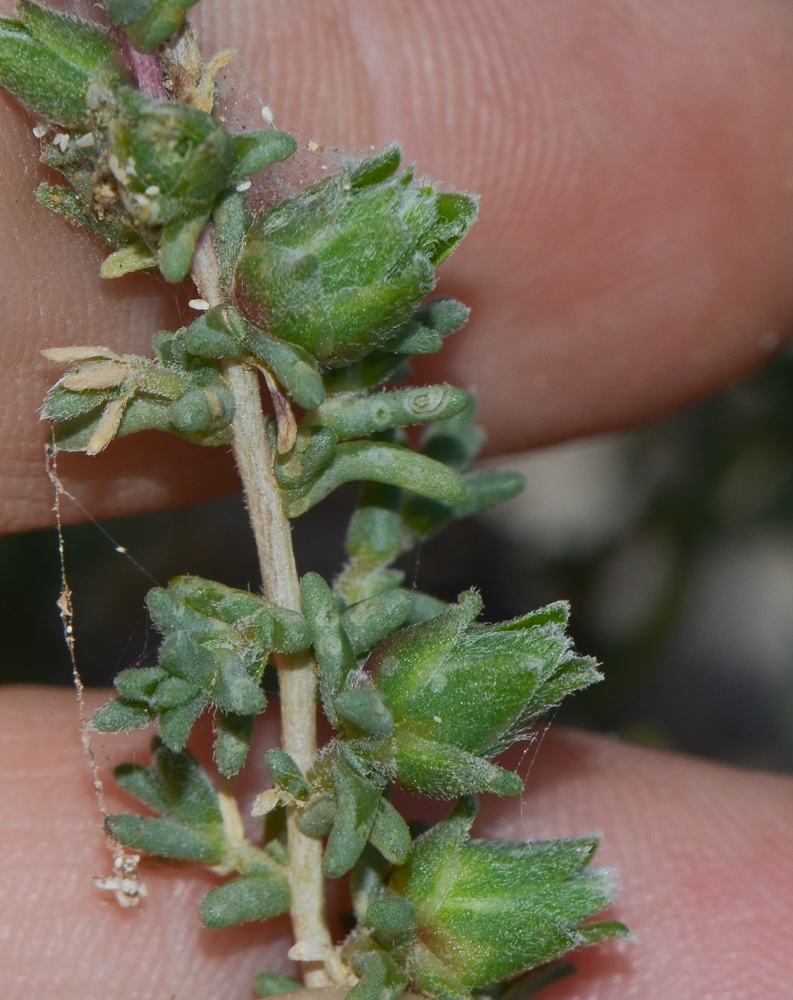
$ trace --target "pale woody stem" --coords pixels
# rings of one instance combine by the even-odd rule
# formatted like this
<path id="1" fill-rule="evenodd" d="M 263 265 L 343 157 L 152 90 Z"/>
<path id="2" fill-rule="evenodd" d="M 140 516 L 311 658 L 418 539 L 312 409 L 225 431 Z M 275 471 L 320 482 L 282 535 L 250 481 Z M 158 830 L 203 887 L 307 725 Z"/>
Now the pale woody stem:
<path id="1" fill-rule="evenodd" d="M 300 610 L 299 582 L 292 544 L 290 523 L 285 515 L 273 471 L 273 459 L 263 417 L 257 373 L 238 363 L 226 363 L 223 371 L 235 398 L 236 410 L 232 426 L 234 434 L 234 453 L 244 489 L 247 506 L 257 546 L 265 595 L 270 605 Z M 303 835 L 296 825 L 294 809 L 287 812 L 291 896 L 291 915 L 296 944 L 310 954 L 326 952 L 331 969 L 335 964 L 326 916 L 321 840 Z M 316 665 L 310 653 L 276 657 L 280 687 L 282 746 L 305 772 L 316 757 Z M 199 291 L 211 307 L 223 300 L 218 283 L 218 268 L 212 229 L 207 227 L 194 258 L 193 277 Z M 333 985 L 333 979 L 322 962 L 303 963 L 305 985 L 315 987 Z"/>

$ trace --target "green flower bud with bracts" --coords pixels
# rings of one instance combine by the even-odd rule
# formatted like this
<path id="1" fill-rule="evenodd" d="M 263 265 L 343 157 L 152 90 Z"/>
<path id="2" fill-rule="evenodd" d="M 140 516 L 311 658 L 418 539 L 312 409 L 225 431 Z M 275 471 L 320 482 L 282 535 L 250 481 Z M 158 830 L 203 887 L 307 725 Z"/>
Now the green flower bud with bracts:
<path id="1" fill-rule="evenodd" d="M 223 191 L 246 175 L 289 156 L 297 146 L 291 137 L 274 129 L 235 138 L 212 115 L 178 102 L 153 99 L 125 87 L 118 95 L 120 113 L 110 123 L 111 147 L 107 162 L 114 179 L 124 211 L 150 246 L 157 251 L 160 270 L 168 281 L 179 282 L 189 273 L 195 246 L 209 218 L 216 200 Z"/>
<path id="2" fill-rule="evenodd" d="M 68 127 L 84 126 L 88 117 L 87 95 L 90 89 L 112 92 L 125 82 L 126 77 L 121 67 L 117 50 L 109 34 L 97 24 L 45 8 L 28 0 L 21 0 L 16 9 L 18 20 L 0 18 L 0 86 L 12 93 L 33 112 L 53 123 Z"/>
<path id="3" fill-rule="evenodd" d="M 593 660 L 575 655 L 566 631 L 568 605 L 556 604 L 515 620 L 496 625 L 473 624 L 483 607 L 479 596 L 471 591 L 460 596 L 460 602 L 430 621 L 399 632 L 372 651 L 366 666 L 369 681 L 381 696 L 394 724 L 389 737 L 377 740 L 375 731 L 363 729 L 356 752 L 398 783 L 410 789 L 446 798 L 484 789 L 502 794 L 517 794 L 523 786 L 518 776 L 490 763 L 494 757 L 524 735 L 528 726 L 568 694 L 601 679 Z M 334 709 L 349 714 L 344 695 Z M 364 682 L 355 677 L 356 687 Z"/>
<path id="4" fill-rule="evenodd" d="M 412 904 L 416 930 L 407 945 L 397 943 L 387 949 L 408 975 L 412 987 L 440 1000 L 469 1000 L 473 992 L 544 964 L 576 948 L 611 938 L 629 936 L 626 926 L 615 921 L 584 923 L 613 901 L 609 874 L 587 868 L 598 845 L 598 837 L 511 843 L 469 840 L 469 834 L 476 810 L 476 800 L 464 799 L 447 819 L 416 840 L 406 865 L 393 870 L 387 891 Z M 382 917 L 377 903 L 371 906 L 373 929 L 381 946 L 388 946 L 378 922 Z"/>
<path id="5" fill-rule="evenodd" d="M 477 199 L 457 192 L 439 192 L 432 183 L 414 178 L 413 167 L 398 173 L 401 157 L 399 147 L 393 144 L 378 156 L 363 161 L 276 205 L 253 224 L 236 273 L 240 305 L 254 323 L 271 333 L 304 348 L 320 362 L 334 367 L 360 357 L 397 334 L 435 284 L 435 269 L 454 250 L 476 219 Z"/>
<path id="6" fill-rule="evenodd" d="M 107 162 L 114 179 L 122 208 L 157 254 L 160 270 L 168 281 L 178 282 L 185 278 L 189 272 L 196 243 L 208 220 L 216 197 L 229 184 L 234 164 L 234 142 L 227 130 L 206 113 L 176 102 L 151 99 L 133 90 L 124 90 L 119 94 L 120 115 L 111 122 L 111 148 Z"/>

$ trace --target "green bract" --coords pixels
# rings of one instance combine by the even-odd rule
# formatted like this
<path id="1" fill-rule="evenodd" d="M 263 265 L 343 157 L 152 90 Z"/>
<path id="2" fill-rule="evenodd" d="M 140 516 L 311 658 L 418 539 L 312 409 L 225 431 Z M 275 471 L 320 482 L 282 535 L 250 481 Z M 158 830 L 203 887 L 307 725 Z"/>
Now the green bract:
<path id="1" fill-rule="evenodd" d="M 462 594 L 459 603 L 424 623 L 399 631 L 369 654 L 364 673 L 355 671 L 355 658 L 342 619 L 333 607 L 329 592 L 319 601 L 324 583 L 316 576 L 304 580 L 304 608 L 314 636 L 323 702 L 330 721 L 340 729 L 364 767 L 413 791 L 445 798 L 480 791 L 515 794 L 523 787 L 518 776 L 489 762 L 499 753 L 525 734 L 527 727 L 567 695 L 601 679 L 593 660 L 575 655 L 565 629 L 568 611 L 566 604 L 557 604 L 501 625 L 474 625 L 483 605 L 475 593 Z M 410 613 L 399 606 L 403 622 Z"/>
<path id="2" fill-rule="evenodd" d="M 412 167 L 398 174 L 400 148 L 391 145 L 383 154 L 342 170 L 306 191 L 280 203 L 253 224 L 237 272 L 238 290 L 243 309 L 253 322 L 275 335 L 303 347 L 321 363 L 336 366 L 360 357 L 394 335 L 435 285 L 435 269 L 456 247 L 476 219 L 477 199 L 455 192 L 439 192 L 433 184 L 415 179 Z"/>
<path id="3" fill-rule="evenodd" d="M 468 1000 L 474 990 L 512 978 L 519 973 L 545 963 L 577 947 L 628 934 L 627 928 L 618 922 L 582 923 L 613 901 L 608 876 L 587 868 L 598 843 L 595 837 L 519 843 L 497 843 L 468 839 L 477 804 L 464 799 L 450 817 L 417 840 L 408 863 L 392 873 L 387 889 L 412 904 L 416 928 L 408 943 L 390 948 L 415 987 L 442 1000 Z"/>

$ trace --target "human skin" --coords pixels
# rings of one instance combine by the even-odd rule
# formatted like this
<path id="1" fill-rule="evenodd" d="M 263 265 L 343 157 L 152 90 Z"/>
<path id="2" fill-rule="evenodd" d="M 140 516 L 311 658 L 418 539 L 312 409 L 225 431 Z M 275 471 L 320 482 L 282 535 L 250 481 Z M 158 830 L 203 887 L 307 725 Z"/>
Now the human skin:
<path id="1" fill-rule="evenodd" d="M 456 294 L 474 308 L 471 324 L 419 373 L 477 389 L 492 451 L 513 450 L 649 420 L 713 391 L 760 363 L 788 333 L 793 314 L 793 8 L 786 0 L 402 0 L 204 0 L 193 12 L 206 53 L 230 45 L 238 52 L 229 80 L 245 80 L 252 112 L 260 95 L 275 111 L 278 126 L 331 148 L 378 147 L 397 137 L 421 171 L 482 195 L 480 222 L 443 269 L 440 290 Z M 41 463 L 46 430 L 36 419 L 44 392 L 61 371 L 38 355 L 41 347 L 91 343 L 148 355 L 152 333 L 188 321 L 187 297 L 145 275 L 104 282 L 97 276 L 104 249 L 31 201 L 33 188 L 44 176 L 29 118 L 10 98 L 2 94 L 0 141 L 3 212 L 0 246 L 5 361 L 0 372 L 0 532 L 52 524 L 52 492 Z M 163 435 L 122 440 L 100 458 L 65 457 L 61 468 L 69 486 L 94 516 L 103 517 L 196 500 L 234 488 L 234 473 L 227 450 L 200 450 Z M 0 0 L 0 14 L 11 14 L 14 0 Z M 63 514 L 79 521 L 80 511 L 68 504 Z"/>
<path id="2" fill-rule="evenodd" d="M 583 971 L 544 994 L 549 1000 L 705 1000 L 788 1000 L 793 979 L 793 955 L 789 946 L 790 899 L 793 886 L 793 784 L 789 778 L 742 771 L 677 755 L 626 745 L 618 740 L 552 727 L 542 744 L 519 748 L 510 759 L 526 782 L 521 799 L 486 797 L 474 834 L 508 840 L 602 832 L 603 842 L 594 863 L 618 871 L 619 901 L 610 913 L 632 926 L 636 941 L 599 946 L 574 957 Z M 202 897 L 218 879 L 196 868 L 150 861 L 140 866 L 150 895 L 137 910 L 120 910 L 110 895 L 94 888 L 92 878 L 110 873 L 111 857 L 106 849 L 88 767 L 80 745 L 77 712 L 70 692 L 18 687 L 0 697 L 0 803 L 0 884 L 3 893 L 0 920 L 0 995 L 9 1000 L 169 1000 L 249 1000 L 252 976 L 264 970 L 289 972 L 287 919 L 216 932 L 201 928 L 197 912 Z M 113 788 L 109 765 L 128 759 L 146 759 L 149 734 L 93 738 L 111 812 L 136 810 L 136 802 Z M 268 713 L 241 788 L 244 806 L 269 782 L 262 761 L 264 747 L 277 741 L 274 713 Z M 410 819 L 422 814 L 425 801 L 405 798 L 401 804 Z M 194 745 L 207 762 L 211 753 L 205 726 Z M 432 803 L 433 820 L 448 810 L 448 804 Z M 90 707 L 103 703 L 107 695 L 91 692 Z"/>
<path id="3" fill-rule="evenodd" d="M 792 327 L 793 291 L 793 9 L 787 0 L 402 0 L 396 4 L 370 0 L 205 0 L 194 12 L 206 50 L 229 46 L 238 49 L 236 75 L 276 110 L 278 126 L 335 147 L 376 146 L 397 136 L 422 170 L 483 196 L 481 222 L 444 269 L 441 287 L 475 307 L 472 322 L 422 374 L 477 387 L 492 452 L 516 449 L 649 420 L 715 390 L 760 363 Z M 793 799 L 791 781 L 630 747 L 604 738 L 552 730 L 536 756 L 521 803 L 486 798 L 479 831 L 506 838 L 604 832 L 600 863 L 619 870 L 622 889 L 615 915 L 632 925 L 638 941 L 582 954 L 583 974 L 546 992 L 548 998 L 776 1000 L 789 997 L 793 973 L 787 930 L 793 887 Z M 282 967 L 286 922 L 217 933 L 199 929 L 196 906 L 211 877 L 147 864 L 148 902 L 123 913 L 90 880 L 109 871 L 70 693 L 6 688 L 0 698 L 0 830 L 3 906 L 0 922 L 0 995 L 14 1000 L 45 995 L 56 1000 L 248 997 L 252 973 Z M 96 278 L 102 249 L 31 203 L 31 190 L 42 177 L 27 116 L 1 94 L 0 167 L 3 207 L 0 241 L 4 362 L 0 378 L 0 531 L 51 524 L 51 491 L 41 470 L 44 430 L 35 417 L 53 370 L 37 354 L 42 347 L 87 342 L 146 353 L 152 332 L 185 321 L 187 297 L 145 276 L 108 284 Z M 66 483 L 97 518 L 186 502 L 234 488 L 227 454 L 193 449 L 161 436 L 141 434 L 94 460 L 76 455 L 61 463 Z M 103 743 L 101 767 L 145 750 L 141 734 Z M 111 809 L 130 806 L 112 792 Z M 0 0 L 0 15 L 11 14 L 11 0 Z"/>

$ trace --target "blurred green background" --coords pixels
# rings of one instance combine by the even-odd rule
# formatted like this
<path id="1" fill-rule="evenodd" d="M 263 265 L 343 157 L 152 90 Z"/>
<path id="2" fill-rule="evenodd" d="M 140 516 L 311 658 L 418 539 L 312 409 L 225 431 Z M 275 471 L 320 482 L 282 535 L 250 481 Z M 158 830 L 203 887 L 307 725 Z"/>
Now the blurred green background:
<path id="1" fill-rule="evenodd" d="M 527 475 L 527 493 L 483 517 L 455 525 L 405 561 L 406 582 L 450 600 L 469 585 L 480 588 L 489 620 L 512 617 L 561 596 L 573 602 L 572 628 L 579 649 L 602 660 L 607 680 L 561 708 L 556 718 L 659 746 L 666 746 L 748 766 L 793 771 L 793 351 L 787 349 L 760 372 L 709 401 L 642 430 L 587 440 L 502 461 Z M 87 684 L 107 686 L 116 671 L 145 659 L 155 643 L 142 603 L 147 588 L 178 573 L 197 573 L 239 587 L 259 588 L 258 570 L 241 497 L 237 496 L 175 511 L 104 522 L 65 529 L 67 567 L 75 598 L 78 663 Z M 55 604 L 61 584 L 55 531 L 42 531 L 0 538 L 0 624 L 4 639 L 0 673 L 2 683 L 70 683 L 70 670 Z M 344 527 L 358 490 L 343 490 L 294 524 L 300 572 L 312 569 L 332 577 L 342 564 Z M 115 542 L 125 547 L 140 566 L 115 550 Z"/>

